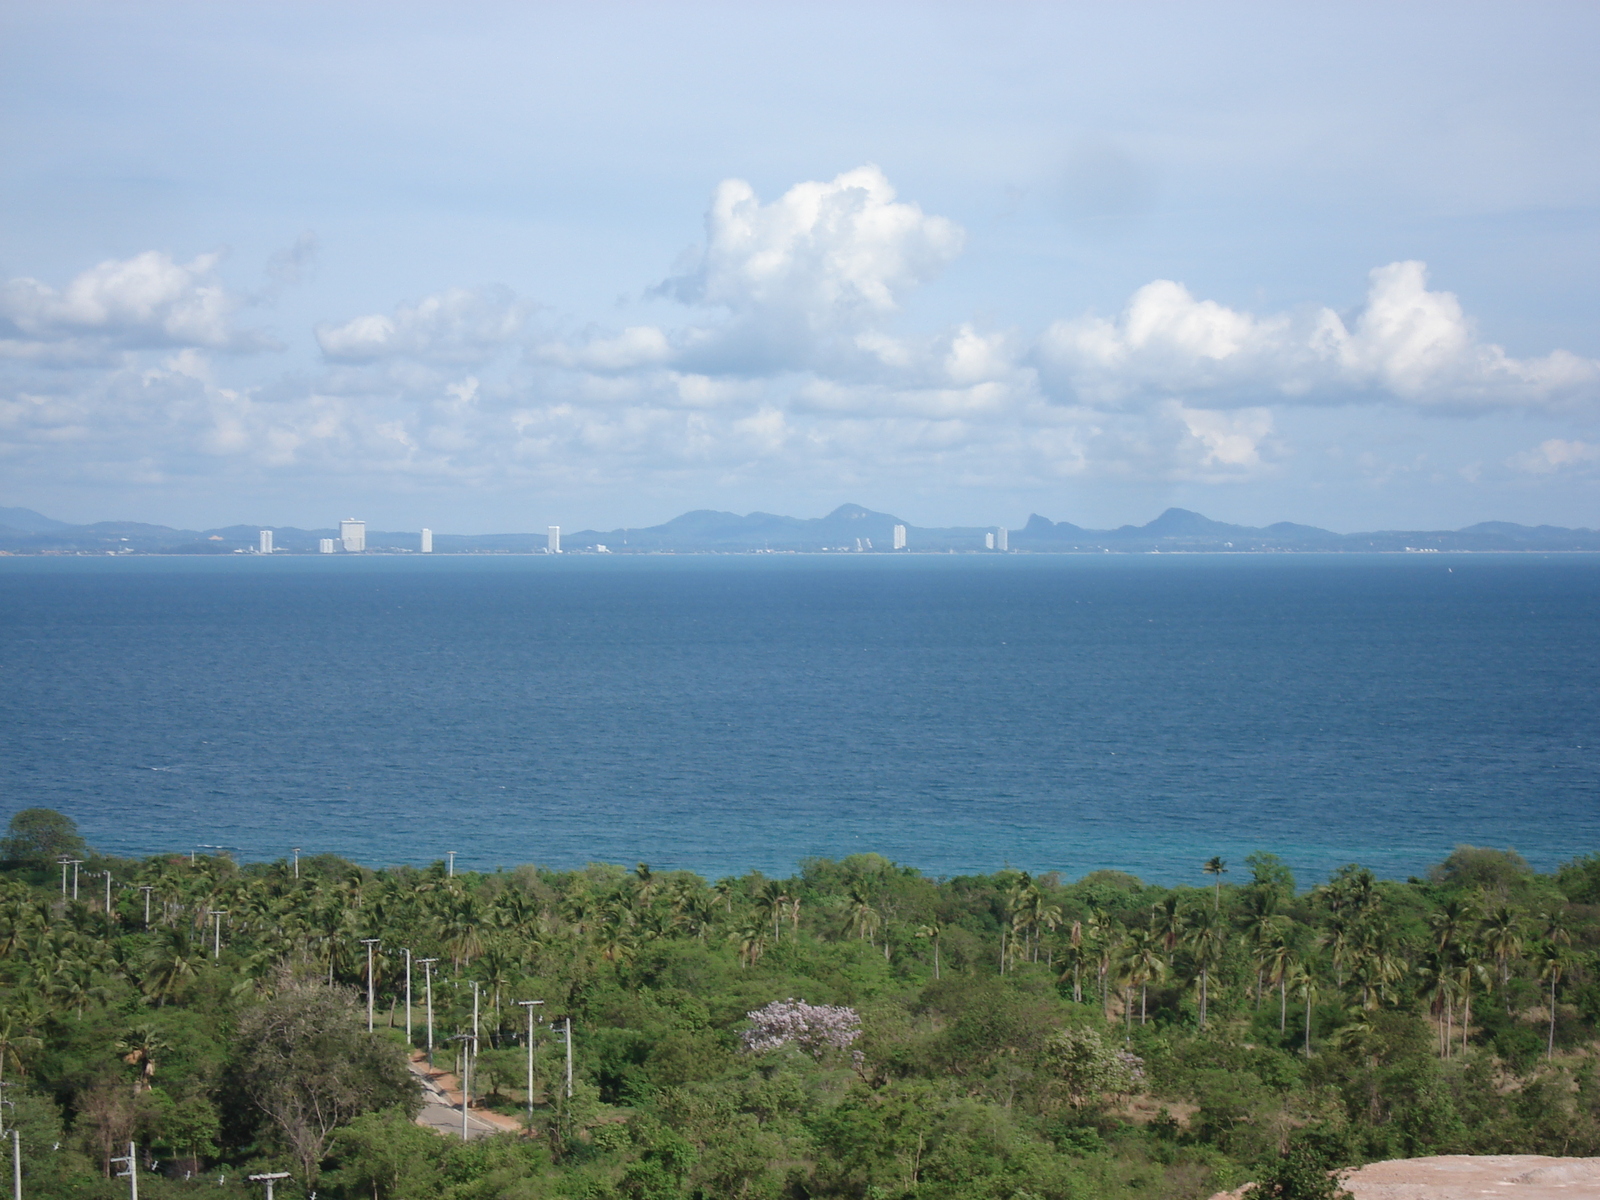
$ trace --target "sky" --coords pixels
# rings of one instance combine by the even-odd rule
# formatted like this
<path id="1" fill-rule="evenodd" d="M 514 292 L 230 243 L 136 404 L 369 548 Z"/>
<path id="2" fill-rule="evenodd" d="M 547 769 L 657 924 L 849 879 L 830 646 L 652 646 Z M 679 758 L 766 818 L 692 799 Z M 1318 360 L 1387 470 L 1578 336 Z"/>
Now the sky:
<path id="1" fill-rule="evenodd" d="M 1290 520 L 1339 530 L 1455 528 L 1485 519 L 1600 527 L 1600 75 L 1600 9 L 1591 4 L 1126 4 L 100 3 L 0 1 L 0 501 L 70 521 L 141 520 L 201 529 L 238 522 L 319 527 L 353 515 L 375 527 L 471 533 L 648 525 L 697 507 L 815 516 L 852 501 L 925 525 L 1023 524 L 1031 512 L 1096 528 L 1145 522 L 1172 504 L 1245 525 Z"/>

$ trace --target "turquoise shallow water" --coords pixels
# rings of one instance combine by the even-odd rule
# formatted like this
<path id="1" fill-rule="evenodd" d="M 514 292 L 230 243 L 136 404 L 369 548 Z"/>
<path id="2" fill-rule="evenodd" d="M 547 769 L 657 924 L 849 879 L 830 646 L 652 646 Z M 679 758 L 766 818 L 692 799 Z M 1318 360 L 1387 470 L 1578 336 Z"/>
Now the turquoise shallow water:
<path id="1" fill-rule="evenodd" d="M 55 807 L 74 816 L 96 846 L 129 854 L 224 844 L 248 859 L 329 850 L 372 864 L 431 861 L 454 849 L 467 867 L 605 860 L 708 872 L 789 871 L 801 857 L 875 850 L 938 875 L 1016 866 L 1074 874 L 1111 866 L 1161 881 L 1198 881 L 1201 860 L 1273 849 L 1309 884 L 1351 859 L 1394 877 L 1420 872 L 1459 842 L 1514 846 L 1541 868 L 1600 848 L 1600 556 L 842 556 L 0 559 L 0 805 Z"/>

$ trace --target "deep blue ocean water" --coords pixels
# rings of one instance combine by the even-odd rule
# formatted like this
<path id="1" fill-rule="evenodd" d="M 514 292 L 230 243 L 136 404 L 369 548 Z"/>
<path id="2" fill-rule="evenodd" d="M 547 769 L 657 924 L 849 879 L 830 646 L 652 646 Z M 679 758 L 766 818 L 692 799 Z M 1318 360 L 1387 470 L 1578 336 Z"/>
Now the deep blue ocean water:
<path id="1" fill-rule="evenodd" d="M 802 857 L 873 850 L 940 876 L 1014 866 L 1074 875 L 1109 866 L 1162 882 L 1199 881 L 1202 860 L 1273 850 L 1309 885 L 1352 859 L 1394 878 L 1421 872 L 1460 842 L 1515 847 L 1541 869 L 1600 848 L 1600 556 L 837 556 L 0 559 L 0 816 L 36 804 L 70 813 L 97 847 L 131 855 L 222 845 L 248 859 L 330 850 L 373 865 L 432 862 L 453 849 L 463 867 L 648 861 L 658 869 L 789 872 Z"/>

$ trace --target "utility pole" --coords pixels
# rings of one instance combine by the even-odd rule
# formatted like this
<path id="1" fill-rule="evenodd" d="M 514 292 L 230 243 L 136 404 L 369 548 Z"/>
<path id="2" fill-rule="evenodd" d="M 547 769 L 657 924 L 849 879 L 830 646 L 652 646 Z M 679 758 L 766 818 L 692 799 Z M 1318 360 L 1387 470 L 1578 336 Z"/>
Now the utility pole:
<path id="1" fill-rule="evenodd" d="M 470 1082 L 471 1066 L 477 1038 L 472 1035 L 457 1035 L 451 1039 L 463 1042 L 461 1086 L 462 1090 L 462 1138 L 464 1142 L 468 1139 L 468 1111 L 470 1100 Z M 474 1043 L 469 1048 L 468 1042 Z"/>
<path id="2" fill-rule="evenodd" d="M 360 939 L 367 949 L 367 1029 L 369 1033 L 373 1033 L 374 989 L 373 964 L 373 948 L 381 939 L 376 938 Z"/>
<path id="3" fill-rule="evenodd" d="M 73 867 L 72 892 L 72 899 L 76 902 L 79 898 L 79 869 L 85 860 L 71 860 Z"/>
<path id="4" fill-rule="evenodd" d="M 145 930 L 149 930 L 150 918 L 150 905 L 151 895 L 153 888 L 151 885 L 141 885 L 140 889 L 144 894 L 144 926 Z"/>
<path id="5" fill-rule="evenodd" d="M 266 1186 L 266 1200 L 274 1200 L 274 1185 L 277 1180 L 289 1178 L 289 1172 L 277 1172 L 249 1175 L 248 1180 L 254 1182 L 264 1182 Z"/>
<path id="6" fill-rule="evenodd" d="M 62 869 L 61 894 L 64 899 L 67 894 L 67 867 L 71 861 L 69 857 L 63 856 L 57 859 Z"/>
<path id="7" fill-rule="evenodd" d="M 425 967 L 426 1020 L 427 1032 L 427 1060 L 431 1069 L 433 1063 L 434 1041 L 433 998 L 431 979 L 431 965 L 439 960 L 435 958 L 417 960 Z"/>
<path id="8" fill-rule="evenodd" d="M 453 877 L 453 873 L 454 858 L 458 852 L 450 851 L 446 853 L 448 858 L 447 877 Z"/>
<path id="9" fill-rule="evenodd" d="M 22 1200 L 22 1175 L 19 1131 L 14 1128 L 11 1135 L 13 1143 L 13 1200 Z"/>
<path id="10" fill-rule="evenodd" d="M 516 1002 L 527 1009 L 528 1023 L 527 1046 L 527 1106 L 530 1125 L 533 1117 L 533 1057 L 534 1035 L 534 1007 L 544 1004 L 544 1000 L 524 1000 Z"/>
<path id="11" fill-rule="evenodd" d="M 221 917 L 230 910 L 210 910 L 209 914 L 214 920 L 214 961 L 220 958 L 220 931 Z"/>
<path id="12" fill-rule="evenodd" d="M 126 1174 L 119 1173 L 117 1177 L 122 1178 L 128 1178 L 130 1182 L 130 1200 L 138 1200 L 137 1166 L 136 1149 L 134 1144 L 130 1142 L 128 1146 L 128 1154 L 124 1157 L 114 1157 L 109 1160 L 113 1163 L 125 1163 L 127 1168 Z"/>
<path id="13" fill-rule="evenodd" d="M 478 981 L 474 980 L 472 984 L 473 990 L 473 1030 L 472 1035 L 474 1048 L 476 1048 L 479 1035 L 479 998 L 480 990 Z"/>
<path id="14" fill-rule="evenodd" d="M 105 912 L 109 923 L 111 919 L 111 892 L 112 872 L 108 869 L 104 872 L 105 886 Z"/>
<path id="15" fill-rule="evenodd" d="M 413 1005 L 412 994 L 412 952 L 410 948 L 405 948 L 404 952 L 406 957 L 405 968 L 406 1031 L 408 1046 L 408 1056 L 412 1048 L 412 1009 Z"/>
<path id="16" fill-rule="evenodd" d="M 293 850 L 294 861 L 293 866 L 294 877 L 297 881 L 300 877 L 299 862 L 299 856 L 301 852 L 301 847 L 294 847 Z M 269 1196 L 268 1200 L 271 1200 L 270 1193 L 270 1185 L 269 1187 Z"/>

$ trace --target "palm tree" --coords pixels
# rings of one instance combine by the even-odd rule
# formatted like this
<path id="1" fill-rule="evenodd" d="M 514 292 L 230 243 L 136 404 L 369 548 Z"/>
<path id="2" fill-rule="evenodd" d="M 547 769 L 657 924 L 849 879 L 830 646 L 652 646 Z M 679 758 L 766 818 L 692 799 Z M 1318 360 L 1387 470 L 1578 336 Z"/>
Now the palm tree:
<path id="1" fill-rule="evenodd" d="M 1556 1021 L 1556 987 L 1566 968 L 1568 960 L 1566 949 L 1555 941 L 1551 940 L 1543 943 L 1537 953 L 1541 980 L 1549 980 L 1549 1018 L 1547 1042 L 1547 1059 L 1553 1059 L 1553 1050 Z"/>
<path id="2" fill-rule="evenodd" d="M 869 944 L 876 945 L 872 940 L 881 923 L 881 917 L 874 905 L 871 897 L 864 885 L 857 883 L 850 886 L 847 896 L 846 930 L 855 934 L 859 938 L 870 940 Z"/>
<path id="3" fill-rule="evenodd" d="M 142 982 L 144 992 L 160 1006 L 175 995 L 184 981 L 194 978 L 204 960 L 203 949 L 196 947 L 187 930 L 179 925 L 161 930 L 161 935 L 151 953 L 147 970 Z"/>
<path id="4" fill-rule="evenodd" d="M 32 1035 L 30 1031 L 38 1026 L 39 1020 L 38 1015 L 26 1007 L 15 1007 L 0 1013 L 0 1080 L 3 1080 L 5 1066 L 8 1060 L 15 1065 L 19 1074 L 23 1067 L 20 1051 L 42 1049 L 44 1044 L 42 1040 Z"/>
<path id="5" fill-rule="evenodd" d="M 1266 962 L 1268 981 L 1276 985 L 1280 993 L 1280 1033 L 1286 1030 L 1286 1012 L 1287 982 L 1292 968 L 1296 961 L 1296 954 L 1286 935 L 1280 934 L 1268 949 Z"/>
<path id="6" fill-rule="evenodd" d="M 140 1067 L 140 1073 L 135 1085 L 135 1093 L 149 1089 L 157 1064 L 157 1056 L 171 1048 L 151 1024 L 143 1023 L 133 1027 L 117 1041 L 116 1050 L 126 1063 Z"/>
<path id="7" fill-rule="evenodd" d="M 1220 910 L 1220 896 L 1221 876 L 1229 872 L 1226 863 L 1221 857 L 1214 856 L 1205 863 L 1202 868 L 1204 873 L 1214 876 L 1216 880 L 1216 893 L 1214 905 L 1215 910 Z"/>
<path id="8" fill-rule="evenodd" d="M 1215 911 L 1207 913 L 1201 908 L 1191 911 L 1188 922 L 1188 941 L 1190 952 L 1198 969 L 1199 989 L 1199 1025 L 1202 1030 L 1206 1027 L 1208 1010 L 1208 982 L 1210 969 L 1221 956 L 1226 944 L 1226 933 Z"/>
<path id="9" fill-rule="evenodd" d="M 1482 923 L 1480 934 L 1484 946 L 1495 959 L 1502 995 L 1508 1015 L 1512 1015 L 1509 992 L 1509 968 L 1510 960 L 1520 954 L 1523 943 L 1519 918 L 1507 905 L 1501 905 L 1489 913 Z"/>
<path id="10" fill-rule="evenodd" d="M 1311 1058 L 1311 1044 L 1312 1010 L 1319 990 L 1314 974 L 1303 965 L 1296 965 L 1292 970 L 1289 985 L 1305 1006 L 1304 1047 L 1304 1056 Z"/>
<path id="11" fill-rule="evenodd" d="M 1442 1057 L 1449 1057 L 1451 1042 L 1451 1018 L 1456 985 L 1451 973 L 1448 956 L 1436 950 L 1414 968 L 1418 979 L 1417 996 L 1429 1003 L 1429 1008 L 1437 1023 L 1439 1034 L 1439 1050 Z"/>
<path id="12" fill-rule="evenodd" d="M 1123 970 L 1130 985 L 1139 987 L 1140 998 L 1141 1025 L 1147 1024 L 1147 990 L 1150 982 L 1164 978 L 1169 965 L 1163 953 L 1162 940 L 1152 930 L 1132 930 L 1128 935 L 1123 951 Z"/>

